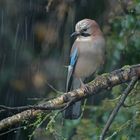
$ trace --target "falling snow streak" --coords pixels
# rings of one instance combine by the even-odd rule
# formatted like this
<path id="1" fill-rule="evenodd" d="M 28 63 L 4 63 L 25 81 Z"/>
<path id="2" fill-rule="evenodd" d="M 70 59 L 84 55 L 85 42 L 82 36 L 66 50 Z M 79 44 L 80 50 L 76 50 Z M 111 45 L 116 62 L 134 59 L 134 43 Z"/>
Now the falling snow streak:
<path id="1" fill-rule="evenodd" d="M 1 16 L 1 33 L 3 33 L 4 29 L 4 13 L 2 9 Z"/>
<path id="2" fill-rule="evenodd" d="M 6 54 L 3 54 L 1 64 L 0 75 L 2 76 L 3 75 L 3 71 L 6 58 Z"/>
<path id="3" fill-rule="evenodd" d="M 27 22 L 27 18 L 25 18 L 25 41 L 27 41 L 28 37 L 28 27 Z"/>
<path id="4" fill-rule="evenodd" d="M 17 49 L 18 46 L 17 45 L 19 32 L 19 24 L 18 22 L 16 29 L 16 31 L 15 35 L 13 49 L 14 53 L 13 57 L 14 55 L 14 68 L 16 68 L 17 55 L 17 51 L 18 47 Z"/>

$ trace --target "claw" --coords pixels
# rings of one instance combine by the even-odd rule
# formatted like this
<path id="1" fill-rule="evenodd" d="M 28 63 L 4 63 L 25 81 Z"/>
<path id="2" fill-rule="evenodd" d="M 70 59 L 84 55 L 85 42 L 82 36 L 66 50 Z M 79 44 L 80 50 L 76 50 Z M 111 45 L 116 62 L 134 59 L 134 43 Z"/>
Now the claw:
<path id="1" fill-rule="evenodd" d="M 79 79 L 81 84 L 81 88 L 85 89 L 84 90 L 84 92 L 88 92 L 88 88 L 87 87 L 83 82 L 81 79 Z"/>

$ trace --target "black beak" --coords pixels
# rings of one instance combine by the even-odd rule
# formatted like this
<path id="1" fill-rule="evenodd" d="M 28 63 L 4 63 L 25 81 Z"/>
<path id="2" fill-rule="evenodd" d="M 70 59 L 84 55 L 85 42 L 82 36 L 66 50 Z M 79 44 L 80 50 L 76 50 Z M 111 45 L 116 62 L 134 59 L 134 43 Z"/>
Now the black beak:
<path id="1" fill-rule="evenodd" d="M 78 36 L 82 33 L 78 32 L 73 32 L 71 35 L 71 37 L 76 36 Z"/>

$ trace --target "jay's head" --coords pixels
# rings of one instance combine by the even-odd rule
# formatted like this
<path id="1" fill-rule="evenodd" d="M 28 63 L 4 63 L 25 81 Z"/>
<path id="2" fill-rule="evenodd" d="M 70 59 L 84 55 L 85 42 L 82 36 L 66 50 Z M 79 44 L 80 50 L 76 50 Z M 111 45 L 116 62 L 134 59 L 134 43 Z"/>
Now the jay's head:
<path id="1" fill-rule="evenodd" d="M 96 22 L 96 21 L 89 19 L 84 19 L 80 21 L 76 24 L 75 28 L 75 32 L 70 36 L 84 36 L 85 37 L 93 35 L 100 33 L 101 33 L 99 26 Z"/>

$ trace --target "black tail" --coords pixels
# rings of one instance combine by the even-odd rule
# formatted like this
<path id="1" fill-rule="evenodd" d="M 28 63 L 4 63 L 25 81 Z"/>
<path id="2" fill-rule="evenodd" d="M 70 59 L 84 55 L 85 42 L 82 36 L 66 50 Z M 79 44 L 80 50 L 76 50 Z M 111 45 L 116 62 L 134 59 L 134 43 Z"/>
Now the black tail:
<path id="1" fill-rule="evenodd" d="M 79 102 L 76 102 L 68 107 L 67 109 L 66 107 L 66 111 L 65 109 L 62 114 L 63 114 L 63 118 L 65 119 L 69 119 L 73 120 L 74 119 L 78 119 L 81 115 L 81 101 L 77 101 Z M 72 83 L 74 88 L 76 86 L 73 84 L 77 84 L 73 82 L 73 78 L 72 76 L 69 82 L 71 83 L 68 85 L 72 85 Z M 67 92 L 71 90 L 69 89 L 76 89 L 71 87 L 73 86 L 68 86 L 66 93 Z M 79 85 L 78 86 L 79 88 Z"/>
<path id="2" fill-rule="evenodd" d="M 78 119 L 80 117 L 81 113 L 81 101 L 79 101 L 75 103 L 67 108 L 67 109 L 63 111 L 63 115 L 64 119 L 69 119 L 73 120 L 74 119 Z"/>

